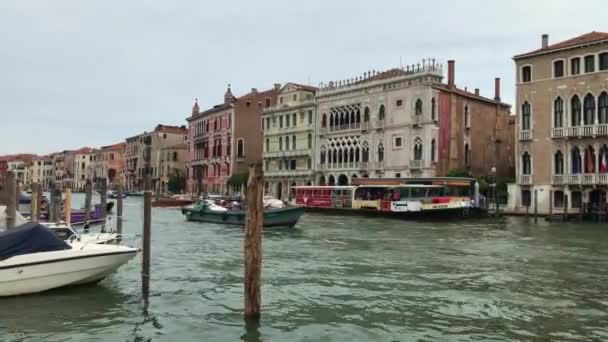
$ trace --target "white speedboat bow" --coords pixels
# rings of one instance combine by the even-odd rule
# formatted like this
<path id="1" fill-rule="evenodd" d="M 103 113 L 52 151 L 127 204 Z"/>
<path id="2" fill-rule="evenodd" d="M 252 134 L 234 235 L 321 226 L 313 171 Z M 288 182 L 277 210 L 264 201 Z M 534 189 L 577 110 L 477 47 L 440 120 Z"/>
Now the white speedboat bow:
<path id="1" fill-rule="evenodd" d="M 57 237 L 54 233 L 37 223 L 27 223 L 17 228 L 0 234 L 0 296 L 11 296 L 35 293 L 65 286 L 93 283 L 103 279 L 134 257 L 138 254 L 138 249 L 124 246 L 89 243 L 74 241 L 69 244 Z"/>

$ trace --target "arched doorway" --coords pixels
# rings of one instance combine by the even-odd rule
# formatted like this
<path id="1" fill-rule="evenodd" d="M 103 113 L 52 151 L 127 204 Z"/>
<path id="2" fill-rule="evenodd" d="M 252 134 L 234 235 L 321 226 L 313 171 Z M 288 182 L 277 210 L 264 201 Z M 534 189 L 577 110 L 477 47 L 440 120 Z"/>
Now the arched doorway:
<path id="1" fill-rule="evenodd" d="M 343 185 L 348 185 L 348 177 L 346 175 L 342 174 L 338 177 L 338 185 L 345 186 Z"/>
<path id="2" fill-rule="evenodd" d="M 333 175 L 330 175 L 328 181 L 328 185 L 330 186 L 334 186 L 335 184 L 335 179 Z"/>
<path id="3" fill-rule="evenodd" d="M 326 179 L 324 175 L 320 176 L 318 183 L 321 186 L 325 186 L 326 184 Z"/>
<path id="4" fill-rule="evenodd" d="M 278 199 L 282 199 L 282 182 L 278 182 L 277 184 L 276 193 L 276 198 Z"/>

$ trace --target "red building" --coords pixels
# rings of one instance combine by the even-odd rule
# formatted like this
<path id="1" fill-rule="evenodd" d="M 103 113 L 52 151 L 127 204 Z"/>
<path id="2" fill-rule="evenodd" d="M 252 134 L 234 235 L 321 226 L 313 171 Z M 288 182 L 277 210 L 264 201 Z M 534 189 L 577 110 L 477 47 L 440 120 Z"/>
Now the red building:
<path id="1" fill-rule="evenodd" d="M 261 162 L 262 158 L 262 143 L 263 135 L 260 125 L 262 112 L 265 107 L 270 107 L 276 103 L 276 94 L 280 86 L 276 84 L 273 89 L 260 92 L 254 88 L 248 93 L 240 97 L 234 97 L 229 86 L 224 96 L 224 102 L 200 113 L 198 103 L 193 106 L 192 114 L 187 120 L 189 124 L 190 159 L 188 177 L 188 190 L 192 193 L 197 193 L 201 184 L 200 192 L 223 194 L 240 191 L 240 185 L 245 179 L 250 164 Z"/>

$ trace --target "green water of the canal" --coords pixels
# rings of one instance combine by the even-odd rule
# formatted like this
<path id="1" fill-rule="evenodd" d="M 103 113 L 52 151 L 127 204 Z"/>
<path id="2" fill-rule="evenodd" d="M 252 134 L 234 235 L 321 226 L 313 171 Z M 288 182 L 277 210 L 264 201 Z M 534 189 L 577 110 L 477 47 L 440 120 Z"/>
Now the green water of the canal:
<path id="1" fill-rule="evenodd" d="M 260 326 L 246 328 L 242 318 L 243 232 L 240 228 L 186 222 L 178 210 L 154 208 L 153 218 L 151 295 L 146 313 L 140 290 L 141 258 L 134 260 L 97 285 L 56 290 L 37 295 L 0 299 L 0 341 L 380 341 L 508 341 L 555 340 L 579 341 L 608 340 L 608 229 L 607 225 L 572 223 L 551 224 L 519 218 L 505 218 L 498 221 L 487 220 L 429 222 L 414 222 L 383 219 L 305 214 L 294 230 L 264 233 L 263 304 Z M 125 232 L 140 233 L 142 224 L 142 198 L 127 198 L 125 202 Z M 82 203 L 82 197 L 77 194 L 74 204 Z"/>

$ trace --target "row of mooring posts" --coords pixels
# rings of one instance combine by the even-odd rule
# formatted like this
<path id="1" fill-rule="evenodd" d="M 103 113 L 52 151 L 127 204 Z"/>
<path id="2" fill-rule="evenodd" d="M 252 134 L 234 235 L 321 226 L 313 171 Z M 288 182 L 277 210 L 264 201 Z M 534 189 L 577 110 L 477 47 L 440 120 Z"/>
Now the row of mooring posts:
<path id="1" fill-rule="evenodd" d="M 262 238 L 263 212 L 263 175 L 261 163 L 250 166 L 247 188 L 247 212 L 244 242 L 244 317 L 248 325 L 252 324 L 259 324 L 261 301 Z M 150 140 L 145 140 L 147 146 L 144 158 L 146 165 L 144 202 L 142 282 L 142 293 L 147 307 L 149 292 L 150 275 L 151 237 L 151 210 L 152 194 L 150 164 Z M 7 203 L 7 227 L 10 229 L 14 228 L 19 196 L 19 192 L 14 173 L 9 171 L 4 188 L 0 193 L 0 203 Z M 49 213 L 52 221 L 57 222 L 61 220 L 62 193 L 58 186 L 52 185 L 51 190 Z M 38 184 L 32 184 L 32 204 L 31 217 L 33 221 L 39 220 L 41 212 L 40 200 L 42 196 L 42 187 Z M 89 222 L 91 218 L 90 212 L 92 199 L 92 183 L 88 180 L 85 186 L 85 224 Z M 117 233 L 122 234 L 122 217 L 123 211 L 122 194 L 123 188 L 121 183 L 118 187 L 117 210 Z M 65 195 L 64 222 L 71 223 L 70 211 L 72 199 L 71 189 L 66 188 Z M 105 191 L 102 186 L 102 210 L 105 211 L 104 196 Z"/>

